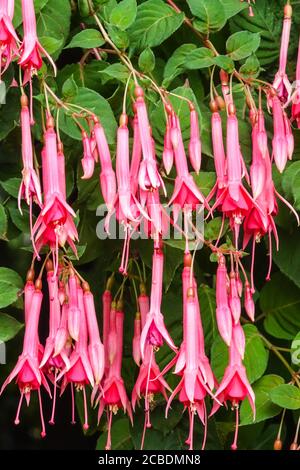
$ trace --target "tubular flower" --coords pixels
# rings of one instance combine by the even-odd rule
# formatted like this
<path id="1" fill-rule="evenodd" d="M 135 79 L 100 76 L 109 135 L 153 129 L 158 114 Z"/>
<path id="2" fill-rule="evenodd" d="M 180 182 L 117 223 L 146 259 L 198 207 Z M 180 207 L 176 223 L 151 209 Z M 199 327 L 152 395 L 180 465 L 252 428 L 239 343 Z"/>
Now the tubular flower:
<path id="1" fill-rule="evenodd" d="M 31 300 L 26 298 L 25 305 L 25 331 L 22 354 L 19 357 L 16 365 L 2 386 L 0 395 L 10 382 L 15 378 L 21 394 L 16 416 L 15 421 L 16 426 L 20 422 L 19 417 L 22 404 L 24 397 L 29 406 L 31 391 L 36 390 L 38 394 L 40 410 L 41 423 L 42 427 L 41 436 L 45 437 L 46 434 L 43 413 L 41 395 L 41 386 L 43 385 L 51 398 L 51 393 L 47 382 L 43 373 L 39 367 L 39 347 L 38 326 L 43 296 L 41 289 L 41 282 L 37 280 L 34 292 L 30 293 Z"/>
<path id="2" fill-rule="evenodd" d="M 277 91 L 279 99 L 283 102 L 287 102 L 291 94 L 292 88 L 290 83 L 286 74 L 286 70 L 288 51 L 292 18 L 292 9 L 291 5 L 287 4 L 284 8 L 284 14 L 283 27 L 282 31 L 280 52 L 279 67 L 278 71 L 275 76 L 273 84 L 274 89 Z"/>
<path id="3" fill-rule="evenodd" d="M 30 209 L 30 224 L 32 241 L 33 241 L 32 218 L 32 201 L 36 202 L 41 208 L 42 204 L 42 199 L 40 183 L 39 179 L 33 165 L 33 153 L 30 123 L 30 116 L 27 97 L 23 94 L 21 98 L 21 120 L 22 142 L 22 158 L 23 162 L 22 179 L 18 195 L 18 206 L 22 215 L 21 203 L 21 199 L 24 198 Z"/>
<path id="4" fill-rule="evenodd" d="M 152 260 L 152 282 L 151 293 L 150 308 L 146 318 L 146 321 L 141 334 L 141 353 L 143 359 L 146 349 L 146 345 L 149 344 L 157 349 L 162 346 L 165 340 L 171 349 L 176 350 L 176 347 L 166 328 L 161 310 L 161 306 L 163 282 L 163 267 L 164 257 L 162 251 L 159 249 L 155 249 Z"/>
<path id="5" fill-rule="evenodd" d="M 24 83 L 26 83 L 30 80 L 33 73 L 34 73 L 42 67 L 42 61 L 41 54 L 45 55 L 50 62 L 56 75 L 56 67 L 51 57 L 50 56 L 40 43 L 37 36 L 36 25 L 36 21 L 33 0 L 22 0 L 22 11 L 24 35 L 20 50 L 21 55 L 18 64 L 25 70 Z"/>
<path id="6" fill-rule="evenodd" d="M 84 307 L 83 294 L 82 288 L 78 284 L 77 288 L 78 304 L 79 313 L 80 317 L 79 322 L 79 330 L 78 339 L 75 344 L 75 346 L 70 356 L 70 366 L 61 371 L 56 380 L 63 378 L 61 388 L 61 395 L 65 390 L 70 382 L 73 391 L 73 385 L 77 391 L 82 391 L 83 395 L 84 409 L 84 422 L 83 427 L 86 431 L 89 428 L 88 421 L 87 400 L 86 395 L 86 386 L 90 385 L 94 388 L 94 379 L 93 372 L 89 357 L 88 348 L 88 338 L 87 321 Z M 72 421 L 74 421 L 74 403 L 72 399 Z"/>
<path id="7" fill-rule="evenodd" d="M 6 70 L 15 56 L 17 55 L 18 49 L 17 45 L 19 41 L 17 35 L 13 26 L 12 22 L 14 11 L 14 1 L 2 0 L 0 2 L 0 77 Z"/>
<path id="8" fill-rule="evenodd" d="M 141 142 L 142 152 L 142 161 L 140 164 L 139 174 L 138 179 L 140 188 L 145 191 L 154 190 L 161 187 L 165 190 L 163 181 L 158 171 L 150 128 L 144 96 L 144 93 L 141 87 L 137 86 L 135 89 L 135 95 L 136 97 L 135 106 L 138 122 L 139 134 Z"/>
<path id="9" fill-rule="evenodd" d="M 133 410 L 135 410 L 136 403 L 144 396 L 145 402 L 145 414 L 143 434 L 142 433 L 141 449 L 143 449 L 146 432 L 147 429 L 152 428 L 150 416 L 151 406 L 154 402 L 156 394 L 162 394 L 166 401 L 167 399 L 166 389 L 171 391 L 167 383 L 162 376 L 154 355 L 152 346 L 147 343 L 144 357 L 142 358 L 142 362 L 140 366 L 138 376 L 133 388 L 131 401 Z M 140 310 L 140 316 L 141 328 L 144 328 L 147 316 L 149 312 L 149 298 L 145 293 L 144 286 L 138 299 Z M 139 354 L 141 357 L 140 345 L 139 343 Z"/>
<path id="10" fill-rule="evenodd" d="M 107 407 L 108 431 L 106 450 L 111 450 L 111 436 L 112 416 L 118 412 L 119 408 L 123 408 L 124 412 L 127 413 L 132 423 L 133 420 L 131 406 L 127 396 L 123 380 L 121 376 L 122 359 L 123 349 L 123 334 L 124 314 L 122 310 L 122 306 L 119 302 L 117 313 L 116 311 L 116 328 L 118 340 L 117 345 L 117 350 L 114 359 L 110 365 L 108 376 L 104 379 L 103 388 L 98 398 L 99 402 L 98 421 L 99 422 L 106 406 Z"/>
<path id="11" fill-rule="evenodd" d="M 38 252 L 44 244 L 49 244 L 52 251 L 56 253 L 55 260 L 55 272 L 57 268 L 58 259 L 58 246 L 64 246 L 66 241 L 71 247 L 76 254 L 76 248 L 74 241 L 78 239 L 77 231 L 73 219 L 76 215 L 72 208 L 68 205 L 62 192 L 59 182 L 57 146 L 56 134 L 53 127 L 53 119 L 49 117 L 48 122 L 47 130 L 45 134 L 45 146 L 43 162 L 44 201 L 44 206 L 33 228 L 33 234 L 35 238 L 36 247 Z"/>

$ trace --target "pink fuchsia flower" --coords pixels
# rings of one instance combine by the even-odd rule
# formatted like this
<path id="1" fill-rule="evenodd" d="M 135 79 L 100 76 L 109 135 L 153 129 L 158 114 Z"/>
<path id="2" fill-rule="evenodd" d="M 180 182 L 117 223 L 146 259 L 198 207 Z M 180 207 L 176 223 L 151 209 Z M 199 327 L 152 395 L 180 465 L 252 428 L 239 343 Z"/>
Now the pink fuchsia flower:
<path id="1" fill-rule="evenodd" d="M 169 202 L 169 206 L 173 205 L 174 220 L 177 220 L 180 209 L 184 209 L 185 205 L 189 207 L 193 210 L 195 210 L 199 204 L 204 204 L 206 208 L 210 211 L 210 208 L 204 197 L 196 185 L 194 180 L 188 169 L 187 161 L 183 143 L 179 120 L 177 116 L 173 113 L 172 118 L 172 143 L 174 151 L 176 168 L 177 174 L 173 194 Z"/>
<path id="2" fill-rule="evenodd" d="M 252 294 L 250 285 L 247 281 L 245 284 L 244 304 L 244 307 L 247 314 L 250 319 L 250 320 L 254 322 L 255 318 L 255 305 Z"/>
<path id="3" fill-rule="evenodd" d="M 288 150 L 286 136 L 284 116 L 284 112 L 281 105 L 280 99 L 276 95 L 271 98 L 272 102 L 273 124 L 274 130 L 274 134 L 272 142 L 274 160 L 277 167 L 281 174 L 285 168 L 287 162 L 288 156 Z"/>
<path id="4" fill-rule="evenodd" d="M 33 73 L 34 73 L 42 67 L 42 61 L 41 54 L 45 55 L 48 59 L 52 66 L 56 76 L 56 67 L 51 57 L 39 42 L 36 29 L 36 21 L 33 0 L 22 0 L 22 12 L 24 36 L 20 49 L 20 53 L 21 55 L 18 63 L 22 67 L 25 72 L 24 79 L 24 83 L 27 83 L 31 78 Z"/>
<path id="5" fill-rule="evenodd" d="M 163 377 L 163 373 L 161 373 L 156 361 L 152 346 L 149 343 L 146 347 L 145 354 L 143 358 L 135 384 L 133 388 L 131 401 L 133 410 L 135 410 L 136 403 L 140 401 L 143 396 L 145 400 L 145 414 L 143 434 L 142 433 L 141 449 L 143 449 L 146 432 L 147 429 L 151 428 L 151 418 L 150 416 L 151 406 L 154 402 L 156 394 L 162 394 L 166 401 L 167 399 L 166 389 L 172 391 Z M 140 310 L 141 329 L 144 327 L 149 309 L 149 297 L 146 295 L 144 286 L 142 286 L 142 290 L 138 299 Z"/>
<path id="6" fill-rule="evenodd" d="M 90 140 L 86 132 L 87 131 L 82 131 L 83 154 L 83 158 L 81 160 L 82 167 L 84 173 L 81 179 L 89 179 L 93 176 L 95 164 L 95 160 L 92 151 L 91 147 Z"/>
<path id="7" fill-rule="evenodd" d="M 138 117 L 135 111 L 133 122 L 133 139 L 132 154 L 130 168 L 130 179 L 131 191 L 134 196 L 138 195 L 137 194 L 139 184 L 138 183 L 138 177 L 140 164 L 142 157 L 142 150 L 140 136 L 139 132 Z"/>
<path id="8" fill-rule="evenodd" d="M 206 405 L 204 400 L 207 394 L 212 395 L 210 388 L 207 385 L 199 366 L 200 353 L 199 348 L 199 330 L 196 326 L 199 322 L 198 316 L 197 301 L 195 295 L 195 291 L 193 287 L 189 287 L 188 291 L 183 294 L 187 297 L 184 306 L 184 343 L 183 347 L 185 360 L 183 369 L 179 371 L 177 366 L 174 373 L 179 373 L 182 377 L 179 383 L 170 396 L 166 409 L 166 417 L 173 400 L 175 396 L 179 393 L 179 400 L 189 412 L 190 429 L 188 438 L 186 442 L 191 450 L 193 449 L 193 438 L 194 418 L 196 413 L 205 427 L 204 439 L 202 448 L 204 448 L 206 439 L 207 419 Z"/>
<path id="9" fill-rule="evenodd" d="M 252 189 L 253 199 L 256 200 L 263 190 L 264 185 L 266 176 L 265 171 L 265 164 L 264 162 L 265 154 L 262 153 L 260 149 L 259 142 L 262 146 L 265 144 L 261 144 L 262 139 L 260 134 L 260 143 L 258 140 L 259 129 L 259 125 L 257 121 L 257 116 L 255 112 L 252 114 L 250 109 L 250 118 L 252 122 L 252 161 L 250 171 L 251 185 Z"/>
<path id="10" fill-rule="evenodd" d="M 80 322 L 78 339 L 75 344 L 74 350 L 71 352 L 70 359 L 70 366 L 61 371 L 61 372 L 57 378 L 59 380 L 63 378 L 61 386 L 61 396 L 69 383 L 74 386 L 77 391 L 82 391 L 83 395 L 84 409 L 84 420 L 83 429 L 86 430 L 89 428 L 88 421 L 86 390 L 87 385 L 94 387 L 94 378 L 88 351 L 88 335 L 86 314 L 84 309 L 83 292 L 82 288 L 78 285 L 77 287 L 78 307 L 80 314 Z M 73 396 L 72 399 L 72 422 L 74 422 L 74 408 Z"/>
<path id="11" fill-rule="evenodd" d="M 68 369 L 70 365 L 68 355 L 64 347 L 61 349 L 60 354 L 55 354 L 55 344 L 57 335 L 61 321 L 61 308 L 58 293 L 58 278 L 54 275 L 52 262 L 48 259 L 47 266 L 47 278 L 49 294 L 49 333 L 46 342 L 41 361 L 39 366 L 45 373 L 53 383 L 54 386 L 51 417 L 49 423 L 54 425 L 57 392 L 57 377 L 61 370 L 65 368 Z"/>
<path id="12" fill-rule="evenodd" d="M 173 167 L 174 155 L 171 139 L 171 120 L 170 116 L 168 116 L 164 138 L 164 147 L 162 156 L 163 160 L 164 167 L 167 174 L 168 175 Z"/>
<path id="13" fill-rule="evenodd" d="M 24 198 L 29 206 L 31 207 L 32 201 L 36 202 L 40 206 L 42 206 L 42 199 L 40 183 L 39 179 L 33 165 L 33 151 L 31 134 L 30 115 L 28 105 L 28 99 L 24 93 L 21 98 L 21 121 L 22 143 L 22 158 L 23 162 L 22 179 L 18 196 L 18 203 L 20 212 L 22 213 L 21 206 L 21 198 Z"/>
<path id="14" fill-rule="evenodd" d="M 114 205 L 115 205 L 117 215 L 117 219 L 126 225 L 136 221 L 142 211 L 147 218 L 147 214 L 143 210 L 131 188 L 131 182 L 129 160 L 129 131 L 127 125 L 128 119 L 127 115 L 123 113 L 120 118 L 120 124 L 117 133 L 116 169 L 118 188 L 118 190 Z"/>
<path id="15" fill-rule="evenodd" d="M 227 275 L 226 262 L 225 257 L 221 255 L 218 261 L 218 266 L 216 276 L 216 316 L 218 328 L 220 335 L 226 344 L 229 346 L 231 342 L 232 334 L 232 319 L 228 301 L 227 282 Z"/>
<path id="16" fill-rule="evenodd" d="M 227 157 L 227 180 L 226 185 L 220 192 L 211 210 L 212 211 L 219 207 L 223 214 L 230 219 L 230 223 L 235 235 L 235 242 L 237 247 L 238 241 L 239 230 L 244 218 L 255 203 L 245 188 L 242 183 L 242 161 L 239 142 L 238 123 L 236 115 L 235 107 L 232 102 L 228 108 L 229 115 L 227 119 L 227 143 L 226 147 Z"/>
<path id="17" fill-rule="evenodd" d="M 189 154 L 190 162 L 197 175 L 200 171 L 201 163 L 201 143 L 199 129 L 199 124 L 198 115 L 197 111 L 192 103 L 190 103 L 190 133 L 189 150 Z"/>
<path id="18" fill-rule="evenodd" d="M 101 189 L 104 200 L 107 206 L 109 212 L 112 210 L 116 195 L 116 178 L 115 173 L 112 167 L 111 157 L 109 148 L 105 134 L 104 130 L 96 116 L 94 116 L 94 133 L 101 165 L 100 182 Z"/>
<path id="19" fill-rule="evenodd" d="M 231 343 L 229 350 L 229 364 L 226 369 L 222 380 L 216 393 L 215 397 L 225 402 L 227 401 L 231 401 L 233 407 L 236 411 L 236 429 L 233 443 L 231 447 L 233 451 L 237 449 L 237 443 L 239 420 L 239 406 L 242 401 L 248 398 L 255 420 L 255 396 L 246 374 L 246 370 L 242 363 L 242 359 L 239 350 L 240 335 L 237 327 L 233 327 L 233 340 Z M 212 413 L 218 410 L 219 404 L 215 403 L 212 410 Z"/>
<path id="20" fill-rule="evenodd" d="M 154 190 L 162 187 L 165 192 L 165 187 L 162 179 L 158 171 L 154 148 L 146 106 L 144 98 L 144 93 L 142 88 L 136 85 L 135 92 L 136 99 L 135 104 L 135 108 L 138 120 L 139 133 L 142 149 L 142 161 L 140 165 L 139 175 L 138 179 L 140 188 L 145 191 Z"/>
<path id="21" fill-rule="evenodd" d="M 241 303 L 238 291 L 236 279 L 236 274 L 232 269 L 230 273 L 230 279 L 229 298 L 228 296 L 230 310 L 233 318 L 233 322 L 234 324 L 238 324 L 240 319 L 241 311 Z"/>
<path id="22" fill-rule="evenodd" d="M 100 336 L 97 319 L 93 295 L 90 290 L 89 286 L 86 282 L 83 284 L 84 294 L 84 298 L 83 296 L 85 313 L 87 321 L 88 333 L 89 340 L 88 343 L 88 350 L 90 362 L 93 371 L 95 382 L 95 386 L 99 386 L 100 383 L 104 374 L 105 363 L 104 348 Z"/>
<path id="23" fill-rule="evenodd" d="M 292 91 L 292 87 L 286 74 L 286 70 L 288 51 L 292 18 L 292 6 L 288 4 L 284 8 L 284 16 L 282 34 L 281 39 L 281 43 L 279 65 L 279 69 L 275 76 L 273 84 L 274 89 L 277 91 L 279 99 L 284 102 L 288 101 Z"/>
<path id="24" fill-rule="evenodd" d="M 44 206 L 33 228 L 33 234 L 35 237 L 36 246 L 38 253 L 43 245 L 48 244 L 55 255 L 55 260 L 54 269 L 56 273 L 58 265 L 58 250 L 59 246 L 64 246 L 67 241 L 76 254 L 76 248 L 74 241 L 78 239 L 77 231 L 73 219 L 77 215 L 68 204 L 62 192 L 58 170 L 57 141 L 54 126 L 53 118 L 49 117 L 47 125 L 47 130 L 45 134 L 45 149 L 43 153 L 43 171 L 44 193 Z"/>
<path id="25" fill-rule="evenodd" d="M 138 367 L 140 366 L 141 358 L 140 342 L 141 330 L 141 317 L 140 312 L 137 312 L 135 316 L 134 323 L 134 330 L 132 342 L 132 356 L 134 361 Z"/>
<path id="26" fill-rule="evenodd" d="M 68 330 L 71 337 L 74 341 L 78 341 L 79 338 L 80 328 L 81 315 L 79 306 L 78 291 L 77 287 L 79 282 L 73 270 L 70 270 L 68 282 L 68 301 L 69 305 L 68 312 Z"/>
<path id="27" fill-rule="evenodd" d="M 61 307 L 58 295 L 58 280 L 57 275 L 54 274 L 53 270 L 53 266 L 51 262 L 49 262 L 49 266 L 47 274 L 47 279 L 49 295 L 49 333 L 46 342 L 43 356 L 40 363 L 40 368 L 43 368 L 49 377 L 55 382 L 58 371 L 65 367 L 69 368 L 69 361 L 67 355 L 55 355 L 55 342 L 57 333 L 61 323 Z"/>
<path id="28" fill-rule="evenodd" d="M 166 328 L 164 321 L 164 318 L 161 312 L 161 306 L 163 283 L 163 270 L 164 256 L 161 249 L 155 249 L 152 260 L 152 282 L 151 293 L 150 308 L 146 318 L 146 321 L 141 334 L 141 349 L 142 359 L 144 356 L 147 343 L 156 348 L 160 348 L 165 340 L 170 348 L 176 351 L 176 347 Z"/>
<path id="29" fill-rule="evenodd" d="M 211 120 L 212 134 L 212 138 L 214 161 L 217 178 L 217 185 L 218 189 L 223 189 L 226 185 L 226 159 L 223 140 L 222 121 L 221 116 L 217 110 L 217 106 L 216 102 L 211 104 L 213 110 Z"/>
<path id="30" fill-rule="evenodd" d="M 112 295 L 108 285 L 102 296 L 102 311 L 103 325 L 102 329 L 103 341 L 105 357 L 105 376 L 107 376 L 109 369 L 109 357 L 108 353 L 109 349 L 108 344 L 108 340 L 110 323 L 110 315 L 112 299 Z"/>
<path id="31" fill-rule="evenodd" d="M 24 306 L 29 309 L 25 314 L 26 323 L 25 324 L 25 331 L 22 354 L 19 357 L 16 365 L 4 383 L 1 389 L 0 394 L 2 394 L 7 385 L 15 378 L 21 394 L 16 416 L 15 423 L 17 426 L 20 422 L 19 417 L 24 396 L 28 406 L 29 405 L 31 392 L 36 390 L 38 394 L 40 410 L 41 423 L 42 427 L 41 436 L 45 437 L 46 434 L 43 413 L 41 395 L 41 386 L 43 385 L 51 398 L 51 393 L 47 382 L 43 373 L 39 367 L 39 346 L 38 327 L 43 295 L 41 291 L 41 281 L 37 281 L 34 291 L 31 296 L 31 301 L 30 306 L 28 300 Z"/>
<path id="32" fill-rule="evenodd" d="M 13 16 L 14 10 L 14 1 L 2 0 L 0 2 L 0 77 L 6 70 L 10 64 L 13 58 L 17 55 L 18 49 L 17 45 L 19 41 L 16 33 L 12 23 Z"/>
<path id="33" fill-rule="evenodd" d="M 119 310 L 116 313 L 116 327 L 118 339 L 116 355 L 113 362 L 110 366 L 108 377 L 104 380 L 103 389 L 100 393 L 99 398 L 98 423 L 99 422 L 106 406 L 107 407 L 108 427 L 108 433 L 106 446 L 106 450 L 111 450 L 111 435 L 112 417 L 117 413 L 120 408 L 123 408 L 125 414 L 127 413 L 132 423 L 133 420 L 131 406 L 127 396 L 123 380 L 121 376 L 123 345 L 123 335 L 124 315 L 123 311 Z"/>

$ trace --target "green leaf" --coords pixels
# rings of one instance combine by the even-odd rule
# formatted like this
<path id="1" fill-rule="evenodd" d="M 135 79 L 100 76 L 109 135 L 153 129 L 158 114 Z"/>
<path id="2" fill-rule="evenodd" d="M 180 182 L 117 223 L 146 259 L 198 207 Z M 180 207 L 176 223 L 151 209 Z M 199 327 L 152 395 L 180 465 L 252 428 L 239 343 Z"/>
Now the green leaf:
<path id="1" fill-rule="evenodd" d="M 185 70 L 186 57 L 196 48 L 196 44 L 184 44 L 177 48 L 169 58 L 165 66 L 164 71 L 164 84 L 169 84 L 177 76 L 183 71 Z"/>
<path id="2" fill-rule="evenodd" d="M 224 9 L 221 0 L 187 0 L 192 13 L 194 15 L 197 17 L 193 24 L 201 33 L 206 34 L 213 32 L 219 31 L 226 24 L 226 19 Z"/>
<path id="3" fill-rule="evenodd" d="M 151 48 L 146 48 L 140 55 L 139 57 L 138 64 L 142 72 L 148 73 L 153 71 L 155 67 L 155 56 Z"/>
<path id="4" fill-rule="evenodd" d="M 117 80 L 121 82 L 126 83 L 127 80 L 129 75 L 128 69 L 122 64 L 118 63 L 113 63 L 115 64 L 110 65 L 104 69 L 98 72 L 101 77 L 102 75 L 102 81 L 104 84 L 111 80 Z"/>
<path id="5" fill-rule="evenodd" d="M 15 127 L 19 119 L 19 109 L 20 105 L 19 100 L 19 93 L 18 89 L 14 88 L 10 88 L 7 92 L 6 99 L 6 103 L 2 105 L 0 103 L 0 120 L 1 124 L 0 129 L 0 140 L 5 139 L 8 135 Z"/>
<path id="6" fill-rule="evenodd" d="M 277 415 L 281 412 L 281 408 L 271 402 L 270 397 L 270 392 L 278 386 L 284 382 L 283 378 L 277 375 L 270 374 L 262 377 L 252 385 L 255 396 L 255 400 L 256 414 L 255 421 L 253 421 L 253 414 L 252 410 L 248 401 L 243 401 L 240 411 L 240 426 L 247 425 L 257 423 L 273 417 Z"/>
<path id="7" fill-rule="evenodd" d="M 6 342 L 15 337 L 22 328 L 23 328 L 23 324 L 17 321 L 16 319 L 5 313 L 1 312 L 0 315 L 0 341 L 5 342 Z"/>
<path id="8" fill-rule="evenodd" d="M 219 67 L 229 73 L 232 73 L 234 70 L 235 66 L 233 61 L 230 57 L 223 55 L 219 55 L 214 58 L 214 63 Z"/>
<path id="9" fill-rule="evenodd" d="M 4 308 L 10 305 L 15 302 L 18 298 L 18 296 L 19 288 L 6 281 L 1 278 L 0 279 L 0 308 Z"/>
<path id="10" fill-rule="evenodd" d="M 258 49 L 260 42 L 260 37 L 259 33 L 253 33 L 246 31 L 241 31 L 236 33 L 235 33 L 228 38 L 226 42 L 226 48 L 227 52 L 233 60 L 240 60 L 247 57 Z"/>
<path id="11" fill-rule="evenodd" d="M 136 0 L 122 0 L 112 11 L 110 15 L 110 23 L 122 30 L 126 30 L 134 21 L 136 17 L 137 11 L 137 7 Z"/>
<path id="12" fill-rule="evenodd" d="M 0 206 L 0 239 L 5 240 L 6 240 L 7 228 L 7 217 L 5 209 L 3 205 L 1 203 Z"/>
<path id="13" fill-rule="evenodd" d="M 126 31 L 124 31 L 116 27 L 111 25 L 107 25 L 107 28 L 110 38 L 119 49 L 124 50 L 128 48 L 130 41 L 129 42 L 129 37 Z"/>
<path id="14" fill-rule="evenodd" d="M 281 183 L 283 189 L 285 193 L 285 195 L 288 199 L 292 199 L 293 195 L 297 192 L 298 194 L 298 186 L 300 189 L 300 183 L 298 179 L 297 178 L 295 186 L 294 184 L 294 180 L 300 171 L 300 161 L 296 161 L 291 163 L 289 161 L 282 176 Z"/>
<path id="15" fill-rule="evenodd" d="M 49 0 L 36 16 L 37 22 L 37 32 L 39 37 L 43 38 L 43 42 L 45 46 L 50 46 L 50 49 L 46 51 L 55 57 L 56 58 L 62 49 L 69 35 L 71 16 L 71 8 L 69 0 L 60 0 L 58 3 L 57 0 Z"/>
<path id="16" fill-rule="evenodd" d="M 260 67 L 260 63 L 256 55 L 255 54 L 251 54 L 246 60 L 244 64 L 240 67 L 239 71 L 242 76 L 247 79 L 250 78 L 254 78 L 258 77 L 259 74 L 261 69 Z"/>
<path id="17" fill-rule="evenodd" d="M 267 332 L 273 336 L 284 339 L 293 339 L 300 329 L 300 318 L 299 314 L 300 300 L 300 290 L 296 288 L 294 284 L 290 281 L 282 274 L 280 272 L 273 274 L 271 281 L 266 284 L 261 291 L 259 300 L 261 310 L 267 316 L 264 322 L 264 326 Z"/>
<path id="18" fill-rule="evenodd" d="M 19 178 L 11 178 L 5 181 L 1 181 L 0 183 L 3 189 L 11 196 L 15 198 L 19 197 L 18 196 L 19 188 L 21 183 L 21 179 Z"/>
<path id="19" fill-rule="evenodd" d="M 192 172 L 192 174 L 197 185 L 205 197 L 209 194 L 215 184 L 216 180 L 216 174 L 213 172 L 203 172 L 205 171 L 201 172 L 197 175 L 196 173 Z"/>
<path id="20" fill-rule="evenodd" d="M 280 242 L 280 250 L 278 251 L 273 250 L 273 258 L 275 262 L 282 272 L 290 279 L 300 288 L 300 279 L 299 262 L 298 262 L 300 254 L 300 235 L 299 230 L 296 229 L 293 233 L 289 233 L 281 229 L 278 229 L 278 234 Z"/>
<path id="21" fill-rule="evenodd" d="M 71 99 L 77 95 L 78 91 L 78 87 L 74 79 L 73 75 L 70 76 L 64 83 L 62 89 L 62 93 L 63 95 L 66 100 Z"/>
<path id="22" fill-rule="evenodd" d="M 212 66 L 214 63 L 214 55 L 213 53 L 210 49 L 203 47 L 191 51 L 186 57 L 185 64 L 186 69 L 192 69 L 190 70 L 206 68 Z"/>
<path id="23" fill-rule="evenodd" d="M 272 402 L 281 407 L 293 410 L 296 410 L 300 408 L 300 389 L 294 385 L 288 384 L 282 384 L 270 391 L 270 397 Z"/>
<path id="24" fill-rule="evenodd" d="M 298 210 L 300 209 L 300 171 L 298 171 L 293 177 L 291 184 L 292 184 L 292 192 L 294 200 L 294 207 L 297 211 Z"/>
<path id="25" fill-rule="evenodd" d="M 243 327 L 246 339 L 246 344 L 244 362 L 247 372 L 247 376 L 250 383 L 252 383 L 261 377 L 264 373 L 266 369 L 268 361 L 268 352 L 266 349 L 257 329 L 254 325 L 247 324 Z M 212 345 L 211 358 L 212 367 L 218 380 L 222 378 L 226 367 L 228 364 L 228 348 L 219 335 Z"/>
<path id="26" fill-rule="evenodd" d="M 117 125 L 111 108 L 107 100 L 95 91 L 79 86 L 77 95 L 69 102 L 71 103 L 82 106 L 98 116 L 104 128 L 108 142 L 109 143 L 114 143 L 115 139 L 115 134 Z M 64 110 L 61 110 L 60 117 L 60 123 L 61 129 L 64 133 L 77 140 L 81 140 L 82 136 L 80 131 L 71 116 L 68 116 Z M 88 126 L 86 126 L 86 130 L 89 131 Z"/>
<path id="27" fill-rule="evenodd" d="M 65 49 L 78 47 L 87 49 L 91 48 L 95 48 L 99 47 L 105 43 L 105 42 L 101 34 L 98 30 L 94 29 L 86 29 L 82 31 L 81 31 L 75 35 L 73 37 L 69 44 L 65 47 Z"/>
<path id="28" fill-rule="evenodd" d="M 249 381 L 252 383 L 258 379 L 263 375 L 266 370 L 268 362 L 269 355 L 269 351 L 265 347 L 264 343 L 255 325 L 248 324 L 243 327 L 246 338 L 246 348 L 244 360 L 244 364 L 246 368 Z"/>
<path id="29" fill-rule="evenodd" d="M 238 2 L 235 0 L 220 0 L 223 6 L 224 11 L 226 19 L 228 19 L 234 16 L 244 9 L 248 10 L 248 6 L 247 2 Z"/>
<path id="30" fill-rule="evenodd" d="M 22 289 L 23 285 L 23 281 L 19 274 L 13 270 L 9 268 L 4 267 L 0 267 L 0 281 L 3 281 L 13 285 L 17 287 L 18 289 Z"/>
<path id="31" fill-rule="evenodd" d="M 138 6 L 136 20 L 128 31 L 131 39 L 130 44 L 141 51 L 147 47 L 154 47 L 159 45 L 174 33 L 181 25 L 184 19 L 184 14 L 175 12 L 174 9 L 161 0 L 147 0 Z"/>
<path id="32" fill-rule="evenodd" d="M 216 322 L 216 301 L 215 290 L 206 285 L 201 284 L 198 289 L 199 303 L 200 301 L 201 317 L 204 331 L 205 341 L 206 348 L 210 348 L 213 342 L 218 335 L 218 332 Z"/>

